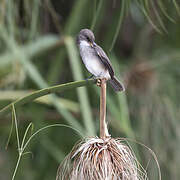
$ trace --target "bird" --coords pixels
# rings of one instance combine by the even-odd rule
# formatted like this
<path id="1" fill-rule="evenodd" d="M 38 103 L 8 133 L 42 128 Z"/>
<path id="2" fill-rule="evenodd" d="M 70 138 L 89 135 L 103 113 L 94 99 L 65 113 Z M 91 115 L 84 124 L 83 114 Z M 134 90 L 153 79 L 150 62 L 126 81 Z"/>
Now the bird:
<path id="1" fill-rule="evenodd" d="M 90 73 L 97 78 L 101 79 L 105 78 L 110 84 L 111 86 L 116 92 L 121 91 L 125 91 L 124 85 L 116 78 L 112 65 L 108 57 L 101 47 L 96 44 L 95 41 L 95 37 L 92 31 L 88 29 L 82 29 L 77 36 L 76 42 L 79 49 L 80 55 L 83 62 L 85 66 Z"/>

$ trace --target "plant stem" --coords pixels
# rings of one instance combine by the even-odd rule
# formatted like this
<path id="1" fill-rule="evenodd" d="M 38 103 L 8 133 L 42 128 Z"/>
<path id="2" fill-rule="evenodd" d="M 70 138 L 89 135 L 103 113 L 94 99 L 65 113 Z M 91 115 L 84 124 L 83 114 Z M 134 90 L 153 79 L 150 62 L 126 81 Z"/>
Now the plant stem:
<path id="1" fill-rule="evenodd" d="M 106 120 L 106 79 L 101 79 L 101 87 L 100 102 L 100 138 L 105 139 L 105 138 L 110 136 L 108 132 L 108 130 Z"/>
<path id="2" fill-rule="evenodd" d="M 35 91 L 32 93 L 13 102 L 14 106 L 17 107 L 21 105 L 23 105 L 36 99 L 43 96 L 57 92 L 61 92 L 69 89 L 73 89 L 79 87 L 86 86 L 84 85 L 92 84 L 94 83 L 94 79 L 87 79 L 89 80 L 85 80 L 70 82 L 71 83 L 62 84 L 46 88 L 36 91 Z M 12 103 L 6 106 L 2 109 L 0 110 L 0 114 L 5 113 L 11 110 L 12 104 Z"/>
<path id="3" fill-rule="evenodd" d="M 16 179 L 15 178 L 16 173 L 21 159 L 21 156 L 23 155 L 19 154 L 18 158 L 15 169 L 13 175 L 12 180 Z"/>

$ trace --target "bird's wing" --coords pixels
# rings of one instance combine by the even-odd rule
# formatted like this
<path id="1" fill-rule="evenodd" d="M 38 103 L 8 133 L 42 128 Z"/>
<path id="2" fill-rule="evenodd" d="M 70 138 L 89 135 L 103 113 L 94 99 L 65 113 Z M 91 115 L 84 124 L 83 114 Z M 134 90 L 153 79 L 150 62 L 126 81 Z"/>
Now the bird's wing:
<path id="1" fill-rule="evenodd" d="M 96 44 L 94 44 L 94 49 L 96 53 L 96 54 L 100 59 L 101 61 L 108 70 L 111 77 L 115 76 L 114 75 L 114 71 L 112 67 L 112 65 L 109 59 L 101 47 Z"/>

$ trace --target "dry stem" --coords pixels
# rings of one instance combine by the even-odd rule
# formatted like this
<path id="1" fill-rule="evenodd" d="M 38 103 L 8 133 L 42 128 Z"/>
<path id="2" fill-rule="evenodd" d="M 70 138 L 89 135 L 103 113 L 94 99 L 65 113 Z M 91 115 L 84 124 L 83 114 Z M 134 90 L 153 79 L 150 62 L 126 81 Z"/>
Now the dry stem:
<path id="1" fill-rule="evenodd" d="M 101 87 L 100 102 L 100 138 L 104 139 L 110 136 L 108 132 L 108 130 L 106 120 L 106 79 L 101 79 Z"/>

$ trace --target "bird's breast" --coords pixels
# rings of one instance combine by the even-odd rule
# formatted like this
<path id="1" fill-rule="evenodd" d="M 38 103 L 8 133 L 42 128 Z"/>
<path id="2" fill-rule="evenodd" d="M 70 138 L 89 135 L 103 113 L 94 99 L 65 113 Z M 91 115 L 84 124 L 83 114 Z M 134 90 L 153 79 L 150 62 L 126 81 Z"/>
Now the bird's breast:
<path id="1" fill-rule="evenodd" d="M 80 50 L 80 54 L 82 58 L 82 60 L 89 72 L 94 75 L 98 77 L 104 77 L 108 79 L 110 78 L 109 72 L 105 67 L 103 63 L 102 63 L 100 59 L 97 55 L 94 49 L 90 46 L 83 46 L 85 45 L 80 43 L 80 47 L 79 45 Z"/>

